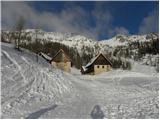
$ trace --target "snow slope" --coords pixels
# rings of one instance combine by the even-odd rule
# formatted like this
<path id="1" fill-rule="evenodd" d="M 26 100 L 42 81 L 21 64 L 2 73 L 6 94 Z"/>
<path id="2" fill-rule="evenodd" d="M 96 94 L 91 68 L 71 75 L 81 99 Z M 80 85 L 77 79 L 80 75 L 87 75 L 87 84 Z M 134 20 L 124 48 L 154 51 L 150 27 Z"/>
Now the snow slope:
<path id="1" fill-rule="evenodd" d="M 116 36 L 110 39 L 106 40 L 104 40 L 100 41 L 101 44 L 104 45 L 108 45 L 114 47 L 118 46 L 122 46 L 127 45 L 127 41 L 120 42 L 119 39 L 116 38 Z"/>
<path id="2" fill-rule="evenodd" d="M 89 47 L 93 48 L 93 53 L 95 50 L 95 46 L 93 46 L 99 43 L 95 41 L 97 40 L 94 40 L 81 35 L 73 33 L 68 33 L 52 32 L 47 32 L 40 29 L 27 29 L 23 30 L 22 36 L 24 36 L 24 38 L 23 42 L 28 43 L 28 41 L 27 39 L 31 39 L 29 41 L 34 42 L 37 36 L 37 39 L 39 39 L 41 43 L 47 42 L 48 41 L 60 43 L 70 47 L 76 48 L 81 55 L 82 53 L 84 48 L 82 47 Z M 7 31 L 2 31 L 2 35 L 4 39 L 5 37 L 5 41 L 6 41 L 10 42 L 9 41 L 13 43 L 11 36 L 11 32 Z"/>
<path id="3" fill-rule="evenodd" d="M 14 49 L 12 45 L 2 43 L 2 51 L 1 55 L 2 61 L 2 65 L 1 69 L 2 73 L 2 118 L 27 118 L 31 119 L 38 118 L 94 118 L 159 118 L 159 103 L 158 105 L 159 84 L 158 74 L 155 74 L 154 70 L 148 66 L 143 65 L 141 66 L 136 62 L 134 66 L 132 71 L 115 70 L 101 74 L 96 76 L 88 75 L 81 75 L 77 69 L 73 68 L 71 73 L 66 73 L 52 67 L 41 58 L 36 61 L 36 56 L 32 53 L 26 50 L 20 52 Z"/>
<path id="4" fill-rule="evenodd" d="M 107 40 L 103 40 L 99 42 L 104 46 L 107 45 L 114 47 L 121 46 L 126 46 L 130 43 L 138 41 L 136 42 L 148 42 L 152 41 L 153 37 L 155 39 L 159 36 L 151 33 L 150 34 L 138 35 L 128 35 L 130 36 L 126 35 L 123 35 L 119 34 L 115 36 L 114 37 Z M 149 36 L 151 37 L 148 37 Z"/>
<path id="5" fill-rule="evenodd" d="M 2 51 L 1 55 L 2 63 L 1 69 L 2 77 L 1 88 L 2 86 L 2 118 L 18 118 L 23 117 L 28 113 L 32 112 L 33 111 L 49 105 L 54 105 L 62 101 L 63 97 L 71 92 L 73 92 L 73 88 L 72 83 L 68 80 L 66 80 L 65 76 L 62 71 L 56 69 L 51 66 L 42 58 L 40 56 L 37 63 L 36 58 L 37 60 L 36 55 L 33 54 L 26 50 L 18 51 L 11 45 L 2 43 Z"/>

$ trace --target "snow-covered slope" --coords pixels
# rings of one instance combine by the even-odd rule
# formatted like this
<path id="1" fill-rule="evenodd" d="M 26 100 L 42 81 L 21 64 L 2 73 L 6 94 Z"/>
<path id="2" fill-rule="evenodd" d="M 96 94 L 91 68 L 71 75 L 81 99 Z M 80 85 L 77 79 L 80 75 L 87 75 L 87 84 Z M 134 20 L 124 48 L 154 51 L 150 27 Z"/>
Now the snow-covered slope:
<path id="1" fill-rule="evenodd" d="M 123 35 L 119 34 L 114 37 L 110 39 L 100 41 L 101 44 L 104 45 L 108 45 L 113 47 L 122 46 L 126 46 L 130 43 L 135 42 L 149 42 L 153 40 L 151 39 L 156 39 L 158 38 L 158 34 L 149 33 L 151 34 L 137 35 L 128 35 L 130 36 L 126 35 Z"/>
<path id="2" fill-rule="evenodd" d="M 112 38 L 104 40 L 99 41 L 83 36 L 79 34 L 71 33 L 67 33 L 51 32 L 47 32 L 40 29 L 25 29 L 27 30 L 23 30 L 22 38 L 25 40 L 21 40 L 26 43 L 30 42 L 34 42 L 36 38 L 42 42 L 43 43 L 48 41 L 60 43 L 67 46 L 71 47 L 75 49 L 79 52 L 80 56 L 85 53 L 88 54 L 96 54 L 102 52 L 104 53 L 113 52 L 116 47 L 120 46 L 124 46 L 128 47 L 128 45 L 134 42 L 150 42 L 154 39 L 156 39 L 158 38 L 158 34 L 156 33 L 152 33 L 141 35 L 123 35 L 119 34 Z M 2 31 L 2 40 L 10 42 L 14 42 L 13 38 L 12 33 L 11 31 Z"/>
<path id="3" fill-rule="evenodd" d="M 154 66 L 157 71 L 158 71 L 159 62 L 159 45 L 158 47 L 159 41 L 159 37 L 157 33 L 148 33 L 150 34 L 140 35 L 128 35 L 130 36 L 124 35 L 117 35 L 114 37 L 108 40 L 103 40 L 98 43 L 103 47 L 101 47 L 104 51 L 104 52 L 108 51 L 110 53 L 114 56 L 118 58 L 124 58 L 128 60 L 131 59 L 135 61 L 137 61 L 141 62 L 141 64 L 149 65 L 150 66 Z M 110 46 L 109 50 L 108 47 L 108 46 Z"/>
<path id="4" fill-rule="evenodd" d="M 2 90 L 1 92 L 2 114 L 2 118 L 18 118 L 25 117 L 25 115 L 30 113 L 31 112 L 41 108 L 49 105 L 53 105 L 53 106 L 62 101 L 64 96 L 68 96 L 71 92 L 73 95 L 73 87 L 71 82 L 67 79 L 63 72 L 57 69 L 56 69 L 45 61 L 44 59 L 39 56 L 38 59 L 38 63 L 37 60 L 37 56 L 34 54 L 26 50 L 19 51 L 15 49 L 12 45 L 2 43 L 1 49 L 2 48 L 1 56 L 2 64 L 1 69 L 2 77 L 1 86 Z"/>
<path id="5" fill-rule="evenodd" d="M 156 39 L 158 38 L 158 34 L 157 33 L 153 33 L 141 35 L 125 35 L 119 34 L 112 38 L 104 40 L 100 40 L 99 42 L 90 38 L 77 34 L 73 33 L 69 33 L 51 32 L 47 32 L 40 29 L 25 29 L 27 30 L 23 30 L 23 35 L 27 37 L 31 37 L 31 40 L 34 41 L 36 37 L 42 41 L 43 42 L 49 41 L 56 42 L 72 47 L 76 47 L 79 50 L 81 50 L 83 46 L 94 47 L 94 45 L 98 45 L 99 47 L 106 46 L 106 45 L 114 47 L 119 46 L 127 45 L 129 43 L 137 41 L 142 42 L 151 41 L 152 39 Z M 13 32 L 7 31 L 2 31 L 2 34 L 6 41 L 10 41 L 11 33 Z"/>
<path id="6" fill-rule="evenodd" d="M 87 38 L 87 37 L 76 34 L 70 33 L 62 33 L 48 32 L 44 32 L 42 33 L 43 35 L 42 37 L 40 32 L 40 35 L 38 35 L 38 38 L 46 40 L 49 40 L 53 42 L 58 42 L 62 44 L 66 45 L 70 47 L 75 47 L 80 51 L 83 45 L 88 46 L 94 46 L 96 43 L 96 41 L 94 41 L 91 39 Z"/>
<path id="7" fill-rule="evenodd" d="M 124 45 L 128 44 L 127 43 L 127 41 L 123 40 L 125 41 L 119 41 L 121 40 L 117 38 L 117 36 L 114 37 L 107 40 L 103 40 L 99 42 L 103 45 L 108 45 L 114 47 Z M 125 37 L 126 39 L 126 36 L 122 36 Z"/>
<path id="8" fill-rule="evenodd" d="M 96 40 L 91 39 L 81 35 L 73 33 L 68 33 L 52 32 L 47 32 L 40 29 L 27 29 L 23 31 L 23 34 L 29 37 L 31 37 L 31 41 L 34 41 L 37 36 L 37 39 L 41 40 L 42 43 L 48 41 L 57 42 L 65 45 L 71 47 L 75 48 L 79 51 L 80 55 L 82 50 L 83 52 L 83 46 L 91 47 L 91 48 L 93 47 L 95 51 L 94 45 L 98 44 L 97 43 Z"/>

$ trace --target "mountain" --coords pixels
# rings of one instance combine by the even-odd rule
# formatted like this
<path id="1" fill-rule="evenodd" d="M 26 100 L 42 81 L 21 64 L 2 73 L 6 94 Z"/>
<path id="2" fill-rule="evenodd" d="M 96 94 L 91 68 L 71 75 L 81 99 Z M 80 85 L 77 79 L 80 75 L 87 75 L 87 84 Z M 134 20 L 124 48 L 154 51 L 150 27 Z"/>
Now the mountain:
<path id="1" fill-rule="evenodd" d="M 89 47 L 93 47 L 99 42 L 97 42 L 94 40 L 88 38 L 84 36 L 72 33 L 66 33 L 50 32 L 46 32 L 42 30 L 38 29 L 25 29 L 27 30 L 23 30 L 23 35 L 21 35 L 25 37 L 24 40 L 25 41 L 27 42 L 27 39 L 29 39 L 29 41 L 34 42 L 36 38 L 40 40 L 40 42 L 44 43 L 45 42 L 49 41 L 53 42 L 57 42 L 63 44 L 67 46 L 76 48 L 79 52 L 80 54 L 82 50 L 83 52 L 83 47 L 85 46 Z M 12 32 L 7 31 L 3 31 L 2 33 L 4 37 L 5 40 L 9 41 L 11 36 Z M 94 50 L 95 52 L 95 49 Z"/>
<path id="2" fill-rule="evenodd" d="M 125 35 L 119 34 L 114 37 L 110 39 L 100 41 L 101 44 L 104 45 L 108 45 L 113 47 L 120 46 L 124 46 L 130 44 L 134 42 L 150 42 L 154 39 L 157 39 L 158 38 L 158 34 L 156 33 L 148 33 L 150 34 L 140 35 Z"/>
<path id="3" fill-rule="evenodd" d="M 100 41 L 102 46 L 104 46 L 101 48 L 105 48 L 105 46 L 111 46 L 112 51 L 110 52 L 114 55 L 112 56 L 122 57 L 126 59 L 133 59 L 133 60 L 141 62 L 143 64 L 154 66 L 156 66 L 158 70 L 159 62 L 159 37 L 157 33 L 149 33 L 151 34 L 141 35 L 129 35 L 131 36 L 123 35 L 117 35 L 114 37 L 108 40 L 104 40 Z"/>
<path id="4" fill-rule="evenodd" d="M 110 39 L 98 41 L 94 40 L 78 34 L 72 33 L 66 33 L 50 32 L 46 32 L 42 30 L 38 29 L 25 29 L 27 30 L 23 30 L 23 33 L 21 38 L 22 40 L 22 45 L 23 43 L 25 47 L 28 43 L 28 45 L 27 49 L 31 49 L 29 46 L 37 40 L 42 44 L 49 44 L 45 47 L 42 45 L 39 46 L 49 50 L 45 51 L 42 50 L 44 49 L 41 49 L 37 50 L 38 52 L 42 51 L 46 53 L 48 54 L 48 51 L 53 57 L 53 53 L 54 55 L 56 51 L 54 51 L 54 50 L 58 50 L 62 46 L 71 57 L 72 55 L 72 61 L 76 61 L 74 64 L 79 67 L 86 64 L 90 61 L 90 59 L 96 55 L 101 52 L 111 59 L 116 59 L 120 60 L 125 58 L 126 60 L 130 59 L 134 59 L 135 61 L 139 61 L 144 64 L 155 66 L 158 66 L 158 62 L 157 62 L 159 58 L 159 37 L 157 33 L 151 33 L 143 35 L 123 35 L 119 34 L 114 37 Z M 14 40 L 15 36 L 15 32 L 7 31 L 2 31 L 2 41 L 12 42 L 13 44 Z M 152 60 L 151 61 L 150 57 L 154 57 L 156 59 Z M 35 46 L 34 46 L 31 48 L 39 48 Z M 81 61 L 77 62 L 78 58 Z M 55 43 L 52 46 L 51 43 Z M 49 47 L 53 47 L 51 48 L 49 49 Z M 54 48 L 54 49 L 53 51 L 52 48 Z M 56 47 L 59 46 L 58 48 Z M 143 61 L 148 61 L 146 62 Z M 123 65 L 118 65 L 121 66 Z"/>

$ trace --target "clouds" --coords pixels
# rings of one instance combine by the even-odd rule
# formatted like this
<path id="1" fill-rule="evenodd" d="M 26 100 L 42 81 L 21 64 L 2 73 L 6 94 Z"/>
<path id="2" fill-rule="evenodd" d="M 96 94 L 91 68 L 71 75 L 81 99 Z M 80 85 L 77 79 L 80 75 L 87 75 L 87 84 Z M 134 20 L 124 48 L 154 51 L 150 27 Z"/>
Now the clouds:
<path id="1" fill-rule="evenodd" d="M 95 26 L 93 28 L 94 32 L 97 33 L 102 36 L 106 35 L 108 32 L 108 30 L 112 28 L 112 25 L 113 17 L 109 11 L 110 10 L 104 9 L 103 8 L 104 5 L 102 4 L 98 4 L 100 3 L 96 4 L 94 10 L 92 12 L 92 19 L 95 20 Z"/>
<path id="2" fill-rule="evenodd" d="M 94 7 L 91 9 L 86 9 L 82 6 L 76 3 L 77 4 L 70 2 L 65 2 L 65 4 L 59 12 L 53 10 L 51 11 L 39 11 L 37 8 L 35 9 L 34 5 L 36 2 L 30 4 L 27 2 L 19 2 L 21 1 L 15 2 L 4 2 L 3 0 L 2 5 L 2 29 L 9 29 L 13 28 L 17 20 L 20 16 L 23 16 L 26 20 L 26 28 L 40 28 L 48 31 L 61 32 L 77 33 L 91 38 L 98 39 L 102 39 L 111 37 L 117 34 L 130 34 L 130 32 L 127 28 L 122 25 L 114 25 L 115 17 L 108 8 L 108 6 L 106 2 L 94 2 Z M 157 12 L 152 12 L 148 16 L 144 18 L 139 29 L 140 32 L 147 32 L 151 31 L 156 30 L 158 29 L 158 25 L 154 23 L 157 18 Z"/>
<path id="3" fill-rule="evenodd" d="M 158 32 L 159 28 L 159 18 L 158 14 L 159 16 L 158 9 L 157 11 L 156 9 L 152 11 L 148 16 L 143 19 L 141 24 L 139 28 L 139 33 L 145 33 L 154 32 Z"/>
<path id="4" fill-rule="evenodd" d="M 100 35 L 114 35 L 114 33 L 120 33 L 120 28 L 119 30 L 115 29 L 115 32 L 112 23 L 113 17 L 109 11 L 101 8 L 107 7 L 102 4 L 95 4 L 95 8 L 90 13 L 86 11 L 81 7 L 77 5 L 71 5 L 67 6 L 59 12 L 50 12 L 46 11 L 40 12 L 35 9 L 32 7 L 26 2 L 2 2 L 2 29 L 10 29 L 14 27 L 13 25 L 15 24 L 19 16 L 23 16 L 26 20 L 27 24 L 26 26 L 29 28 L 35 28 L 39 27 L 46 30 L 60 32 L 67 32 L 83 34 L 83 35 L 96 39 L 98 39 Z M 96 25 L 92 26 L 90 23 L 90 19 L 95 19 L 94 24 Z M 110 30 L 113 30 L 112 34 L 108 34 Z"/>
<path id="5" fill-rule="evenodd" d="M 33 12 L 34 13 L 32 9 L 28 6 L 25 4 L 21 2 L 20 4 L 16 4 L 16 2 L 2 2 L 2 28 L 4 29 L 8 29 L 14 27 L 13 25 L 15 24 L 15 20 L 16 22 L 17 20 L 20 16 L 24 16 L 25 19 L 28 19 L 33 17 L 34 16 Z"/>
<path id="6" fill-rule="evenodd" d="M 108 32 L 109 35 L 112 36 L 117 34 L 121 34 L 128 35 L 129 33 L 129 32 L 126 28 L 122 27 L 115 27 L 114 29 L 110 29 Z"/>
<path id="7" fill-rule="evenodd" d="M 2 2 L 2 29 L 8 29 L 13 28 L 13 26 L 19 17 L 19 16 L 23 16 L 26 20 L 27 24 L 27 27 L 35 28 L 37 26 L 41 28 L 53 31 L 62 32 L 75 32 L 79 33 L 80 31 L 85 34 L 87 35 L 91 35 L 92 34 L 88 31 L 86 31 L 87 23 L 85 22 L 80 22 L 83 21 L 87 16 L 87 15 L 82 8 L 78 7 L 70 8 L 63 10 L 59 13 L 58 14 L 53 12 L 43 11 L 45 12 L 39 12 L 30 6 L 25 2 Z"/>
<path id="8" fill-rule="evenodd" d="M 109 10 L 108 10 L 106 5 L 102 3 L 101 4 L 97 4 L 97 5 L 92 13 L 96 20 L 96 24 L 95 31 L 99 33 L 99 35 L 111 37 L 117 34 L 129 34 L 129 30 L 127 30 L 127 28 L 120 26 L 114 26 L 113 21 L 114 21 L 114 17 Z"/>

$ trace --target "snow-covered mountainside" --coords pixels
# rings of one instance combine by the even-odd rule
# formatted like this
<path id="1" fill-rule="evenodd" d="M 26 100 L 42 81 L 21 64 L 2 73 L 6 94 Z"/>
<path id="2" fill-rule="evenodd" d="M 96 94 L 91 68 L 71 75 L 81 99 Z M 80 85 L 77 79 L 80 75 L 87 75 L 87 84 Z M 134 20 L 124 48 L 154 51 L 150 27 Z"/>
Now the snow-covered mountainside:
<path id="1" fill-rule="evenodd" d="M 43 103 L 43 107 L 50 105 L 48 104 L 55 106 L 58 102 L 59 104 L 65 95 L 69 96 L 69 93 L 74 93 L 72 84 L 60 70 L 56 69 L 45 61 L 44 59 L 39 56 L 37 62 L 37 56 L 34 54 L 26 50 L 22 49 L 22 51 L 15 50 L 13 45 L 7 44 L 2 43 L 1 61 L 2 59 L 1 68 L 2 77 L 1 86 L 2 90 L 1 92 L 2 118 L 18 118 L 25 117 L 25 114 L 29 114 L 31 112 L 41 108 Z"/>
<path id="2" fill-rule="evenodd" d="M 78 69 L 82 65 L 86 65 L 90 60 L 92 58 L 96 55 L 101 52 L 106 55 L 110 58 L 115 58 L 119 60 L 120 62 L 120 58 L 131 59 L 135 60 L 136 61 L 141 61 L 142 64 L 153 66 L 155 66 L 158 72 L 159 50 L 159 37 L 157 33 L 151 33 L 143 35 L 123 35 L 119 34 L 112 38 L 107 40 L 97 41 L 78 34 L 72 33 L 66 33 L 48 32 L 38 29 L 26 29 L 25 31 L 24 29 L 21 37 L 21 41 L 24 47 L 28 44 L 27 50 L 28 49 L 29 49 L 33 51 L 43 52 L 48 54 L 48 52 L 53 55 L 57 46 L 57 50 L 58 49 L 65 47 L 68 53 L 72 60 L 73 61 L 75 61 L 74 64 Z M 7 42 L 14 43 L 16 38 L 16 36 L 15 32 L 7 31 L 2 31 L 2 41 Z M 47 50 L 42 49 L 44 46 L 38 47 L 34 45 L 35 46 L 30 47 L 30 45 L 34 43 L 36 40 L 40 42 L 44 45 L 45 43 Z M 37 48 L 38 49 L 34 51 L 33 48 Z M 149 58 L 153 57 L 154 55 L 154 60 Z M 46 43 L 49 42 L 48 47 Z M 50 46 L 52 42 L 54 45 Z M 51 50 L 53 48 L 54 46 L 54 50 Z"/>
<path id="3" fill-rule="evenodd" d="M 83 52 L 83 47 L 85 46 L 90 47 L 94 47 L 94 45 L 98 44 L 95 40 L 87 38 L 87 37 L 77 34 L 73 33 L 66 33 L 50 32 L 46 32 L 42 30 L 38 29 L 25 29 L 27 30 L 23 30 L 23 35 L 27 38 L 25 38 L 26 42 L 30 42 L 27 40 L 26 39 L 30 39 L 31 42 L 35 41 L 36 37 L 43 43 L 44 42 L 50 41 L 53 42 L 57 42 L 63 44 L 67 46 L 76 48 L 79 52 L 80 54 L 82 50 Z M 11 32 L 9 31 L 3 31 L 4 37 L 7 41 L 12 40 L 10 39 L 11 35 Z"/>
<path id="4" fill-rule="evenodd" d="M 40 29 L 25 29 L 27 30 L 23 30 L 22 39 L 24 39 L 23 42 L 26 41 L 26 43 L 30 42 L 34 42 L 36 38 L 40 40 L 41 42 L 45 42 L 49 41 L 56 42 L 63 44 L 67 46 L 72 47 L 78 50 L 81 55 L 84 52 L 84 48 L 90 48 L 92 53 L 96 53 L 96 54 L 100 52 L 112 51 L 118 46 L 127 46 L 132 43 L 139 42 L 150 42 L 154 40 L 152 39 L 159 39 L 159 37 L 157 33 L 153 33 L 142 35 L 120 35 L 122 34 L 117 35 L 114 37 L 113 38 L 99 41 L 91 39 L 81 35 L 73 33 L 66 33 L 50 32 L 46 32 Z M 15 32 L 7 31 L 2 31 L 2 39 L 9 42 L 13 42 L 13 33 Z M 87 51 L 86 49 L 85 50 Z"/>
<path id="5" fill-rule="evenodd" d="M 146 35 L 148 34 L 142 35 L 129 35 L 131 36 L 123 35 L 119 35 L 121 34 L 117 35 L 114 37 L 110 39 L 106 40 L 103 40 L 99 42 L 103 45 L 108 45 L 114 47 L 118 46 L 122 46 L 126 45 L 126 47 L 129 43 L 136 42 L 149 42 L 153 39 L 151 38 L 157 39 L 158 38 L 158 34 L 150 34 Z M 149 35 L 153 35 L 151 36 L 149 38 Z"/>
<path id="6" fill-rule="evenodd" d="M 97 44 L 101 45 L 100 46 L 100 47 L 106 45 L 114 47 L 116 46 L 120 46 L 127 45 L 129 43 L 136 42 L 134 41 L 145 42 L 153 40 L 151 39 L 156 39 L 158 38 L 158 34 L 157 33 L 153 33 L 141 35 L 123 35 L 119 34 L 114 37 L 113 38 L 99 41 L 99 42 L 90 38 L 88 38 L 84 36 L 78 34 L 72 33 L 66 33 L 50 32 L 46 32 L 40 29 L 25 29 L 27 30 L 23 30 L 24 37 L 25 36 L 29 38 L 30 36 L 33 42 L 34 41 L 36 37 L 44 42 L 47 41 L 58 42 L 66 45 L 72 47 L 77 47 L 80 51 L 83 46 L 88 46 L 92 47 Z M 9 31 L 2 31 L 2 34 L 4 34 L 4 38 L 8 41 L 10 40 L 11 34 L 13 32 Z"/>
<path id="7" fill-rule="evenodd" d="M 141 62 L 141 64 L 150 65 L 150 66 L 154 66 L 157 70 L 158 72 L 159 62 L 159 37 L 157 33 L 149 33 L 151 34 L 139 35 L 129 35 L 131 36 L 123 35 L 117 35 L 114 37 L 108 40 L 103 40 L 99 42 L 104 50 L 104 51 L 108 51 L 106 47 L 110 46 L 110 53 L 114 56 L 121 58 L 130 59 Z"/>
<path id="8" fill-rule="evenodd" d="M 41 57 L 39 55 L 38 60 L 35 54 L 28 51 L 29 50 L 22 49 L 22 51 L 18 51 L 14 46 L 10 44 L 2 43 L 1 46 L 2 49 L 1 56 L 2 63 L 1 68 L 2 77 L 1 84 L 1 90 L 2 118 L 27 118 L 31 119 L 42 118 L 48 119 L 46 118 L 68 118 L 72 119 L 81 118 L 138 118 L 144 119 L 145 118 L 154 118 L 158 119 L 159 115 L 159 103 L 158 99 L 159 91 L 159 78 L 157 73 L 154 68 L 146 65 L 142 65 L 132 60 L 132 70 L 121 70 L 119 69 L 108 72 L 94 76 L 90 75 L 81 75 L 77 69 L 73 68 L 71 73 L 66 73 L 51 66 Z"/>

